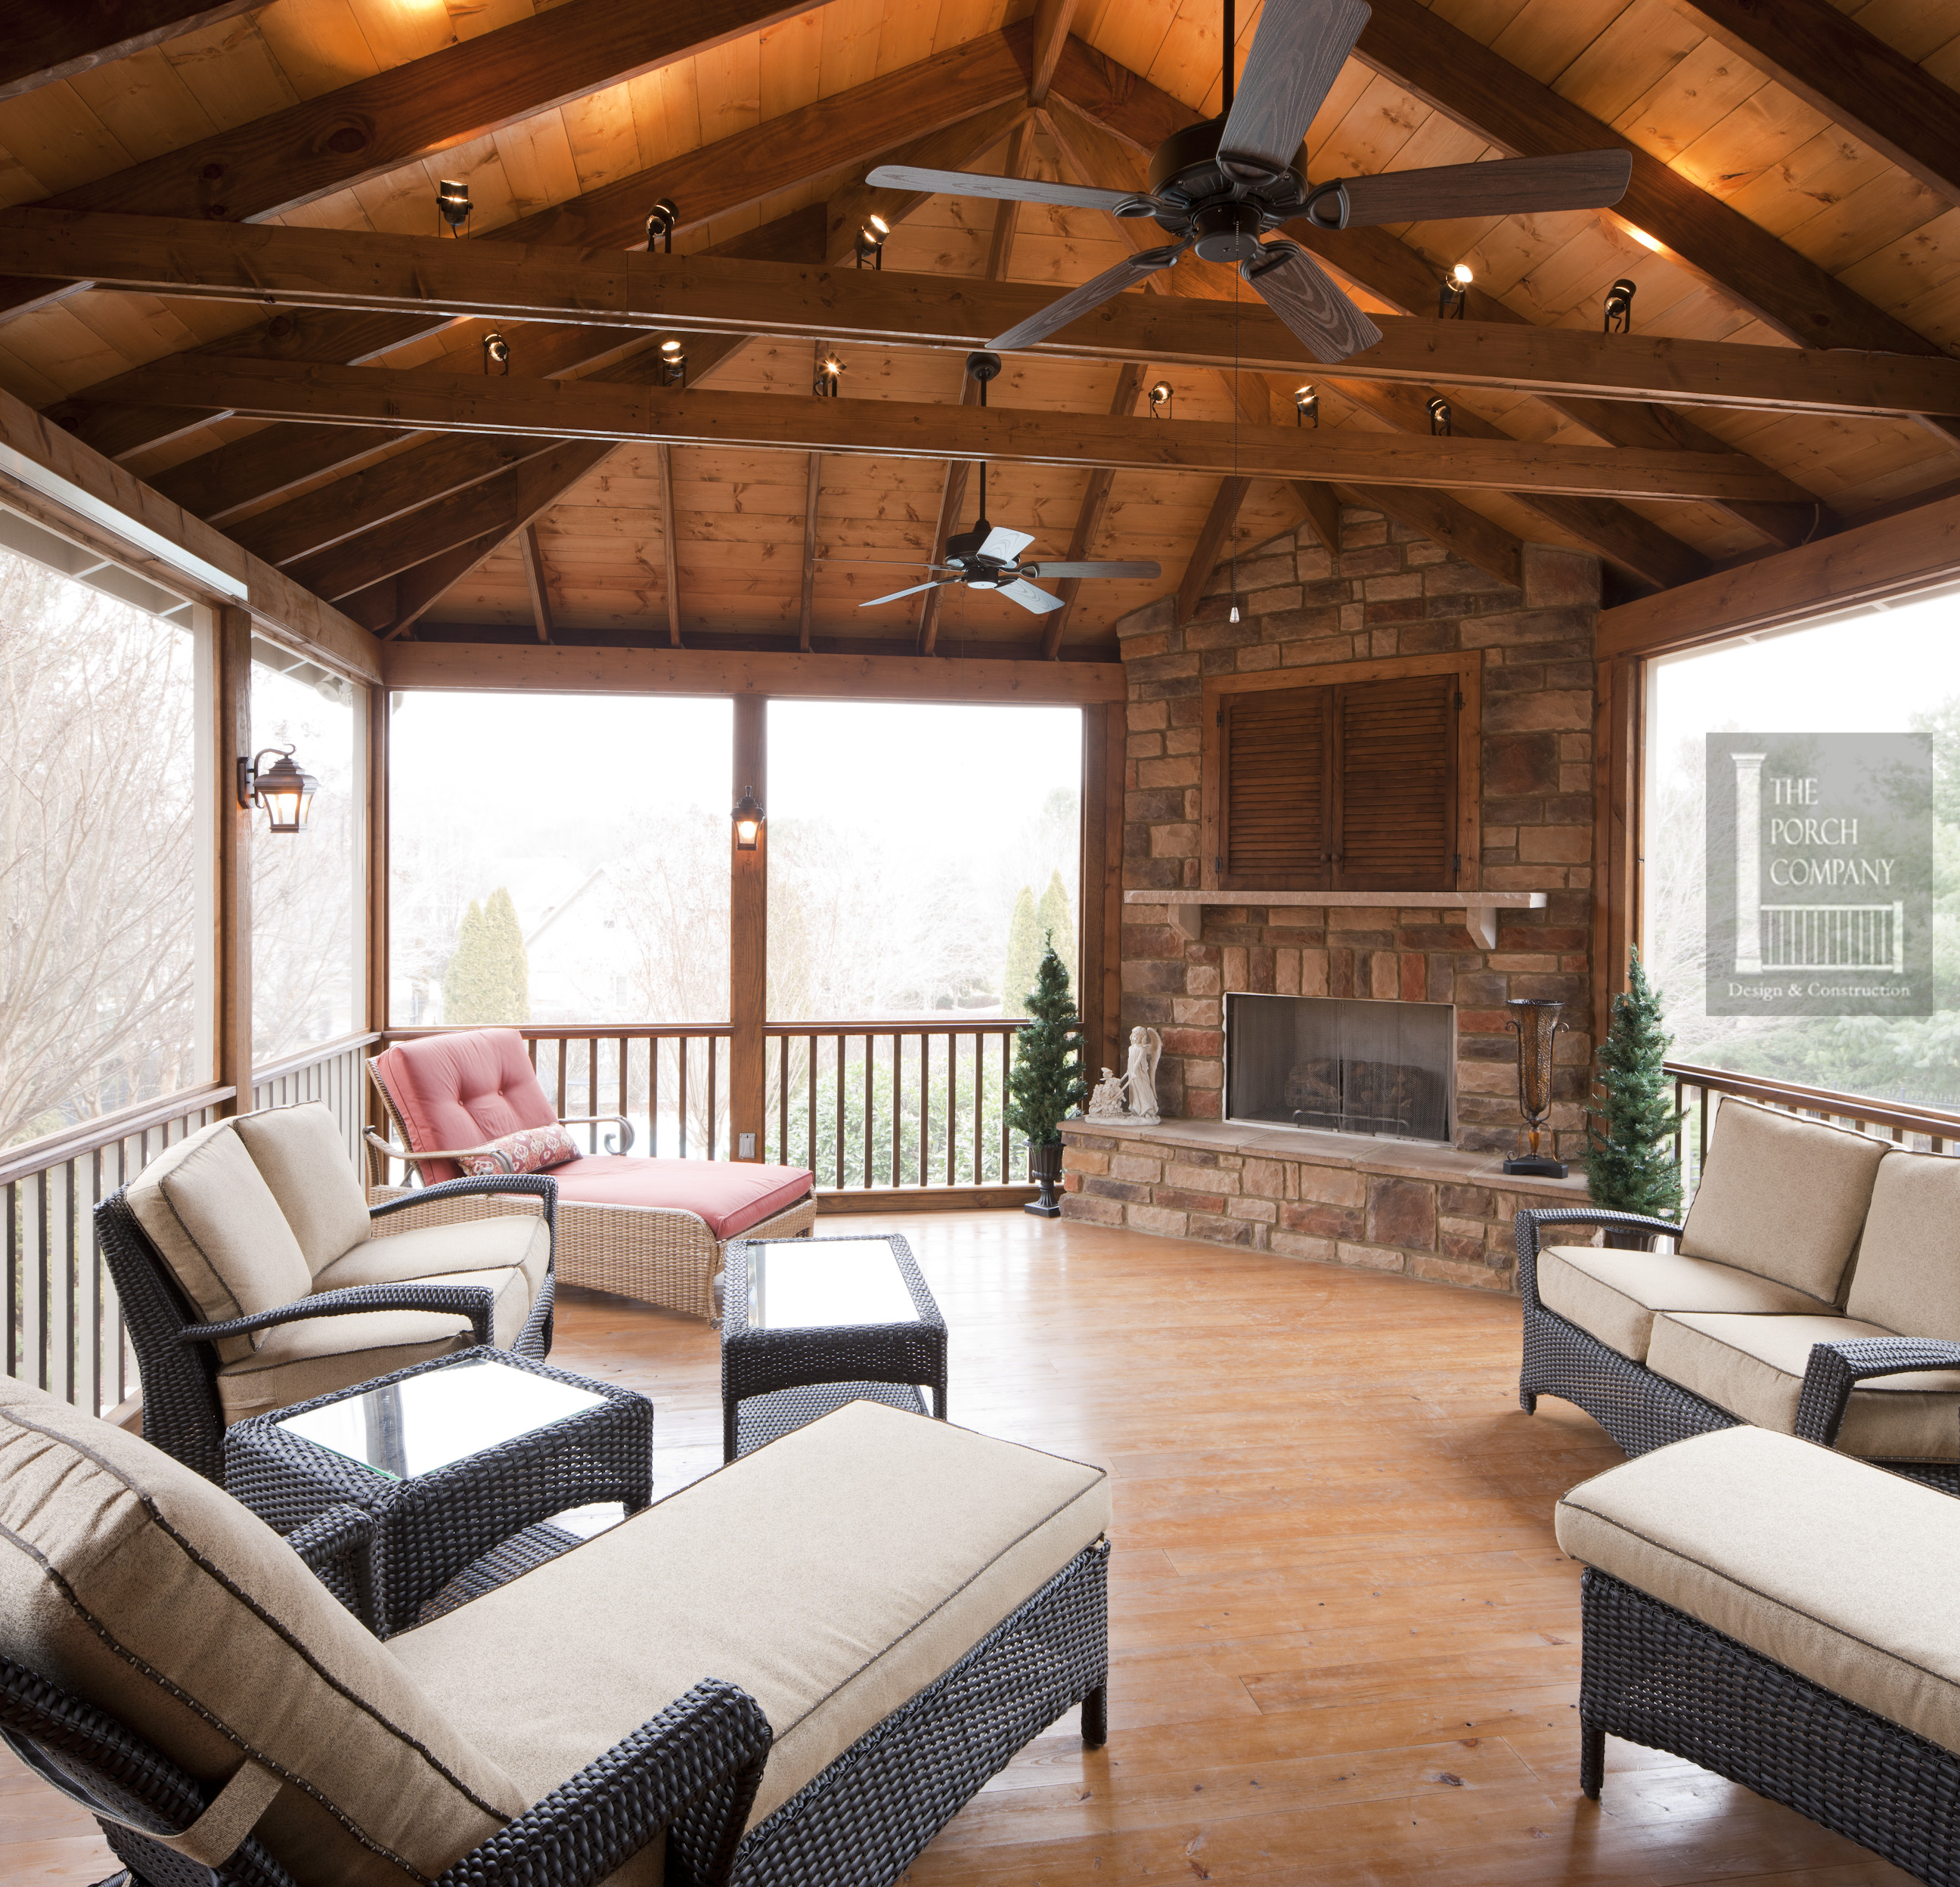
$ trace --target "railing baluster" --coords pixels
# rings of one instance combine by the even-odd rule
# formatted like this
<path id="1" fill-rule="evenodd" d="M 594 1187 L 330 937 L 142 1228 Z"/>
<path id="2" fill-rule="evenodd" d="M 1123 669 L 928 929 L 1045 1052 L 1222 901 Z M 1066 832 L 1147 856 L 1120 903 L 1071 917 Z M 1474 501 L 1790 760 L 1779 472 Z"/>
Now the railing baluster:
<path id="1" fill-rule="evenodd" d="M 687 1158 L 688 1101 L 690 1039 L 683 1033 L 676 1037 L 678 1068 L 679 1158 Z"/>
<path id="2" fill-rule="evenodd" d="M 863 1172 L 862 1184 L 868 1190 L 873 1183 L 872 1152 L 874 1127 L 873 1092 L 875 1081 L 873 1037 L 868 1030 L 864 1036 Z"/>
<path id="3" fill-rule="evenodd" d="M 778 1163 L 787 1165 L 789 1162 L 789 1106 L 788 1097 L 791 1065 L 791 1037 L 786 1034 L 778 1037 Z"/>
<path id="4" fill-rule="evenodd" d="M 812 1174 L 813 1183 L 816 1169 L 816 1111 L 818 1037 L 813 1033 L 806 1037 L 806 1075 L 807 1097 L 806 1120 L 807 1136 L 806 1167 Z M 789 1156 L 786 1148 L 785 1161 Z"/>
<path id="5" fill-rule="evenodd" d="M 708 1158 L 711 1161 L 716 1158 L 718 1123 L 717 1112 L 717 1066 L 719 1038 L 711 1035 L 706 1038 L 708 1068 L 707 1126 Z"/>

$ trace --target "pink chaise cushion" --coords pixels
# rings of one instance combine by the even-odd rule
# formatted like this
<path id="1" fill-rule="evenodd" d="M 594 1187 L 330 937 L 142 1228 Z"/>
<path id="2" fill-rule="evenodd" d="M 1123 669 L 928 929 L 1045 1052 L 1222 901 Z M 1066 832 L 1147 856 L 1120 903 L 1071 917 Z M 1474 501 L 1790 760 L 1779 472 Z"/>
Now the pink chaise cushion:
<path id="1" fill-rule="evenodd" d="M 474 1148 L 523 1129 L 548 1126 L 558 1118 L 528 1059 L 522 1036 L 514 1029 L 489 1029 L 425 1038 L 394 1046 L 375 1058 L 375 1066 L 404 1122 L 412 1146 L 457 1149 Z M 426 1183 L 463 1177 L 456 1161 L 428 1161 L 422 1168 Z"/>
<path id="2" fill-rule="evenodd" d="M 745 1162 L 600 1155 L 588 1156 L 552 1171 L 561 1202 L 622 1206 L 676 1208 L 702 1217 L 717 1241 L 737 1236 L 808 1196 L 813 1177 L 809 1170 Z"/>

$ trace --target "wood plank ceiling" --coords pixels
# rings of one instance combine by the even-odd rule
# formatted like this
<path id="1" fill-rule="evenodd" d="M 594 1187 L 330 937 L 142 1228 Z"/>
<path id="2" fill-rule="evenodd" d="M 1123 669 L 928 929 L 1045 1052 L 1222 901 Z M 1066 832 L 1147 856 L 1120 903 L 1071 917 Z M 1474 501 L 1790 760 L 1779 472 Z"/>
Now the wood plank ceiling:
<path id="1" fill-rule="evenodd" d="M 194 30 L 102 50 L 49 26 L 50 80 L 0 73 L 0 208 L 35 203 L 433 237 L 438 179 L 469 183 L 473 236 L 635 248 L 654 198 L 679 204 L 677 250 L 848 265 L 852 233 L 872 209 L 892 220 L 887 270 L 1068 287 L 1117 262 L 1141 236 L 1101 214 L 871 192 L 860 180 L 879 158 L 1127 186 L 1159 138 L 1220 104 L 1216 0 L 838 0 L 801 14 L 724 0 L 666 15 L 654 44 L 627 0 L 278 0 L 253 10 L 182 7 Z M 1115 618 L 1157 595 L 1203 589 L 1189 562 L 1329 514 L 1326 484 L 1144 469 L 1011 464 L 989 475 L 991 516 L 1036 535 L 1036 554 L 1159 559 L 1160 581 L 1087 583 L 1048 624 L 992 596 L 953 590 L 940 610 L 858 604 L 908 583 L 943 526 L 969 522 L 977 495 L 932 459 L 851 453 L 393 432 L 131 405 L 107 382 L 186 351 L 481 373 L 493 326 L 509 343 L 511 373 L 654 383 L 654 336 L 549 323 L 253 307 L 248 303 L 0 280 L 0 381 L 387 635 L 855 646 L 1102 656 Z M 1960 0 L 1792 0 L 1803 30 L 1772 43 L 1728 0 L 1376 0 L 1375 16 L 1308 134 L 1315 179 L 1621 141 L 1637 152 L 1635 188 L 1619 210 L 1454 221 L 1310 238 L 1370 310 L 1433 316 L 1436 278 L 1459 260 L 1474 271 L 1470 318 L 1598 330 L 1608 285 L 1631 278 L 1639 336 L 1950 353 L 1960 339 L 1960 165 L 1947 129 L 1960 119 Z M 1522 538 L 1601 550 L 1631 592 L 1809 538 L 1960 481 L 1960 421 L 1703 407 L 1345 378 L 1315 373 L 1326 430 L 1426 434 L 1430 392 L 1450 402 L 1457 438 L 1740 452 L 1788 482 L 1780 503 L 1347 487 L 1501 570 Z M 989 392 L 992 405 L 1109 416 L 1159 377 L 1176 387 L 1175 418 L 1268 424 L 1290 411 L 1293 377 L 1020 355 Z M 810 339 L 686 336 L 691 383 L 735 392 L 806 393 L 816 368 Z M 857 343 L 842 349 L 842 399 L 958 405 L 963 376 L 957 352 Z M 1230 298 L 1236 277 L 1187 260 L 1159 290 Z M 1877 124 L 1888 92 L 1918 99 L 1912 133 Z M 1257 4 L 1240 5 L 1239 57 L 1259 24 Z M 61 21 L 59 0 L 24 0 L 24 14 Z"/>

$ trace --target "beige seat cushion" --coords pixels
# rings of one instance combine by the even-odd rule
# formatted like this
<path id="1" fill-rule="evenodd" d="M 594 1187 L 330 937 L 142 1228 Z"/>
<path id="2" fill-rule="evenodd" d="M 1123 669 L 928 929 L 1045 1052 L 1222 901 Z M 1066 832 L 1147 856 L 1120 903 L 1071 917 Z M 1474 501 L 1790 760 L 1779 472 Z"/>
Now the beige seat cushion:
<path id="1" fill-rule="evenodd" d="M 221 1490 L 140 1440 L 16 1382 L 0 1379 L 0 1650 L 107 1711 L 203 1781 L 215 1784 L 252 1759 L 285 1780 L 258 1831 L 303 1887 L 401 1887 L 406 1866 L 434 1876 L 530 1803 L 506 1771 L 482 1753 L 272 1531 Z"/>
<path id="2" fill-rule="evenodd" d="M 370 1223 L 363 1191 L 340 1128 L 325 1104 L 313 1103 L 240 1117 L 234 1127 L 285 1217 L 312 1274 L 317 1275 L 326 1266 L 368 1241 Z"/>
<path id="3" fill-rule="evenodd" d="M 772 1725 L 775 1740 L 751 1821 L 768 1816 L 867 1730 L 944 1671 L 1107 1527 L 1109 1501 L 1103 1471 L 870 1403 L 856 1403 L 775 1442 L 465 1608 L 390 1640 L 388 1648 L 435 1700 L 476 1724 L 483 1746 L 532 1793 L 542 1794 L 702 1679 L 719 1676 L 756 1698 Z"/>
<path id="4" fill-rule="evenodd" d="M 1884 1337 L 1893 1333 L 1878 1326 L 1836 1315 L 1763 1317 L 1667 1312 L 1656 1319 L 1647 1361 L 1652 1370 L 1745 1422 L 1787 1434 L 1793 1432 L 1802 1382 L 1812 1345 L 1821 1342 Z M 1836 1446 L 1847 1453 L 1879 1460 L 1952 1461 L 1960 1459 L 1960 1369 L 1911 1372 L 1876 1380 L 1853 1392 Z"/>
<path id="5" fill-rule="evenodd" d="M 1800 1313 L 1817 1310 L 1816 1301 L 1802 1292 L 1743 1269 L 1675 1253 L 1636 1252 L 1593 1247 L 1555 1247 L 1539 1253 L 1537 1289 L 1544 1304 L 1632 1361 L 1646 1361 L 1655 1313 L 1675 1310 L 1722 1312 Z"/>
<path id="6" fill-rule="evenodd" d="M 1746 1427 L 1701 1435 L 1653 1451 L 1574 1488 L 1558 1504 L 1558 1541 L 1568 1554 L 1703 1622 L 1768 1658 L 1951 1752 L 1960 1752 L 1960 1501 L 1810 1444 Z"/>
<path id="7" fill-rule="evenodd" d="M 186 1294 L 207 1321 L 221 1321 L 282 1306 L 310 1294 L 313 1274 L 275 1196 L 230 1120 L 201 1129 L 158 1156 L 126 1189 L 128 1205 Z M 265 1338 L 258 1333 L 223 1341 L 219 1355 L 229 1359 L 244 1355 Z"/>
<path id="8" fill-rule="evenodd" d="M 542 1286 L 552 1255 L 551 1234 L 540 1215 L 511 1215 L 463 1222 L 416 1227 L 363 1242 L 323 1269 L 316 1279 L 316 1291 L 412 1281 L 482 1270 L 515 1269 L 523 1273 L 532 1303 Z"/>
<path id="9" fill-rule="evenodd" d="M 1684 1255 L 1712 1260 L 1784 1283 L 1828 1305 L 1837 1305 L 1887 1145 L 1869 1137 L 1726 1096 L 1718 1110 L 1704 1170 L 1678 1246 Z"/>
<path id="10" fill-rule="evenodd" d="M 1904 1336 L 1960 1341 L 1960 1159 L 1897 1151 L 1888 1155 L 1879 1169 L 1847 1299 L 1849 1314 Z"/>
<path id="11" fill-rule="evenodd" d="M 256 1353 L 221 1366 L 215 1379 L 226 1425 L 283 1408 L 471 1346 L 475 1340 L 467 1320 L 445 1313 L 381 1310 L 297 1320 L 274 1327 Z M 493 1341 L 508 1349 L 521 1331 L 530 1309 L 530 1289 L 521 1270 L 499 1272 L 473 1272 L 431 1279 L 426 1282 L 462 1285 L 494 1285 Z"/>

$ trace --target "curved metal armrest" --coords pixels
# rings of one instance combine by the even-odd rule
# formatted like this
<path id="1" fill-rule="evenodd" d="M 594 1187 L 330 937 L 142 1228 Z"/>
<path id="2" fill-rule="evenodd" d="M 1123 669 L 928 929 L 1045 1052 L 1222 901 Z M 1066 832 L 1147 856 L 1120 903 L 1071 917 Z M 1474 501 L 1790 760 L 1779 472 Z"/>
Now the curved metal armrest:
<path id="1" fill-rule="evenodd" d="M 372 1149 L 389 1158 L 410 1164 L 434 1159 L 457 1159 L 488 1155 L 498 1161 L 504 1174 L 515 1171 L 508 1153 L 488 1145 L 461 1149 L 434 1149 L 420 1151 L 397 1147 L 382 1138 L 371 1128 L 364 1129 L 364 1139 Z"/>
<path id="2" fill-rule="evenodd" d="M 630 1153 L 635 1141 L 636 1131 L 632 1121 L 625 1117 L 616 1114 L 560 1118 L 559 1125 L 568 1127 L 578 1125 L 597 1125 L 609 1123 L 616 1124 L 621 1129 L 620 1143 L 616 1145 L 608 1142 L 608 1152 L 622 1155 Z"/>
<path id="3" fill-rule="evenodd" d="M 1798 1437 L 1834 1447 L 1853 1387 L 1861 1380 L 1927 1369 L 1960 1368 L 1960 1343 L 1928 1339 L 1890 1337 L 1838 1339 L 1813 1345 L 1801 1388 L 1794 1431 Z"/>
<path id="4" fill-rule="evenodd" d="M 453 1198 L 499 1194 L 534 1196 L 542 1202 L 541 1215 L 555 1237 L 555 1215 L 558 1187 L 556 1181 L 545 1174 L 472 1175 L 413 1189 L 397 1198 L 369 1206 L 370 1221 Z"/>
<path id="5" fill-rule="evenodd" d="M 495 1295 L 488 1286 L 408 1283 L 354 1287 L 324 1292 L 276 1308 L 219 1323 L 186 1325 L 177 1338 L 183 1345 L 212 1341 L 307 1319 L 390 1310 L 425 1310 L 465 1315 L 470 1320 L 476 1345 L 490 1345 Z"/>
<path id="6" fill-rule="evenodd" d="M 771 1745 L 771 1727 L 756 1701 L 733 1685 L 711 1678 L 696 1685 L 438 1876 L 434 1887 L 474 1887 L 492 1879 L 501 1887 L 596 1887 L 667 1828 L 696 1887 L 718 1887 L 727 1881 Z"/>
<path id="7" fill-rule="evenodd" d="M 310 1571 L 377 1636 L 379 1627 L 373 1600 L 371 1545 L 375 1525 L 371 1513 L 350 1502 L 337 1503 L 286 1536 L 287 1542 Z"/>

